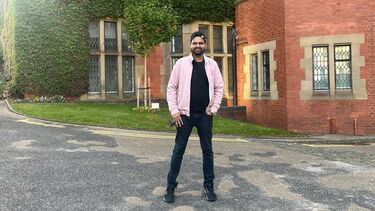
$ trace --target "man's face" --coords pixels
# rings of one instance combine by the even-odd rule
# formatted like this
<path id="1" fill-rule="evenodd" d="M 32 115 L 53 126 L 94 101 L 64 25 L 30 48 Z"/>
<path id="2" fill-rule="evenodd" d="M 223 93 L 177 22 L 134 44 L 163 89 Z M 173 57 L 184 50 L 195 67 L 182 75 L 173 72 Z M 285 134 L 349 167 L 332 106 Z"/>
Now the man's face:
<path id="1" fill-rule="evenodd" d="M 201 37 L 196 37 L 192 40 L 191 45 L 191 51 L 194 55 L 201 56 L 204 52 L 206 49 L 206 45 L 204 41 Z"/>

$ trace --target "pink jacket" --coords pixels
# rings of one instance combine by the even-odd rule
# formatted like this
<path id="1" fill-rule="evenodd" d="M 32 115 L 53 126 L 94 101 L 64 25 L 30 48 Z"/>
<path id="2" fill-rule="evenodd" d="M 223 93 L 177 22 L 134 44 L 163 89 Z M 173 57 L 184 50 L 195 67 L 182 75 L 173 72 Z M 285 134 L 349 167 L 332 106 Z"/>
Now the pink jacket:
<path id="1" fill-rule="evenodd" d="M 172 115 L 179 112 L 188 116 L 190 115 L 190 101 L 191 79 L 193 66 L 192 62 L 194 58 L 191 54 L 178 60 L 175 65 L 171 74 L 167 89 L 167 98 L 169 109 Z M 222 100 L 224 83 L 218 66 L 216 62 L 212 59 L 204 56 L 205 64 L 205 68 L 209 84 L 209 99 L 210 101 L 208 107 L 206 108 L 206 112 L 211 111 L 212 113 L 216 113 L 220 106 Z"/>

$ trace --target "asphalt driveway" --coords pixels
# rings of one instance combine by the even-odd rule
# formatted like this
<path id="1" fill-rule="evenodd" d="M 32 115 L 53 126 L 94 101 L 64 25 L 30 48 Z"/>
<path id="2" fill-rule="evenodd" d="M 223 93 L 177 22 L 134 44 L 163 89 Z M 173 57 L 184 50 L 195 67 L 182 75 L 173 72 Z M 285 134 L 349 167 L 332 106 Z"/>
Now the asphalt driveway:
<path id="1" fill-rule="evenodd" d="M 173 134 L 163 133 L 156 133 L 64 124 L 39 120 L 17 115 L 8 111 L 2 102 L 0 109 L 0 210 L 375 210 L 375 146 L 371 143 L 359 147 L 344 145 L 309 145 L 274 139 L 239 139 L 228 137 L 215 137 L 214 146 L 216 179 L 215 184 L 219 200 L 213 203 L 208 202 L 201 198 L 202 170 L 202 161 L 199 143 L 194 137 L 189 142 L 178 181 L 180 185 L 176 190 L 177 197 L 175 204 L 166 204 L 161 199 L 165 186 L 170 157 L 173 145 Z"/>

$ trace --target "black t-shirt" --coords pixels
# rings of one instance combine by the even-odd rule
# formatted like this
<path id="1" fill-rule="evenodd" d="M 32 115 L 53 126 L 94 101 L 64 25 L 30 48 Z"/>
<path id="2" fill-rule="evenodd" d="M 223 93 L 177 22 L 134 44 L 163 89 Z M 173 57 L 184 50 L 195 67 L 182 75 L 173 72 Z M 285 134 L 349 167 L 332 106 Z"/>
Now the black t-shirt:
<path id="1" fill-rule="evenodd" d="M 196 62 L 194 59 L 192 63 L 193 64 L 193 68 L 191 82 L 191 90 L 190 109 L 190 113 L 205 113 L 206 107 L 208 106 L 209 102 L 209 85 L 208 80 L 205 69 L 205 65 L 204 61 L 200 62 Z"/>

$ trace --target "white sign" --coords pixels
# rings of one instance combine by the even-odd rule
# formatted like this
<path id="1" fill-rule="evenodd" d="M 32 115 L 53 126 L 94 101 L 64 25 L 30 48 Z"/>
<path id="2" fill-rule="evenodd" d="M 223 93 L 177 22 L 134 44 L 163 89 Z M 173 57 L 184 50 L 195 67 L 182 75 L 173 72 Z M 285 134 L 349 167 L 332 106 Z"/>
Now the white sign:
<path id="1" fill-rule="evenodd" d="M 151 103 L 151 108 L 154 109 L 159 109 L 159 103 Z"/>

